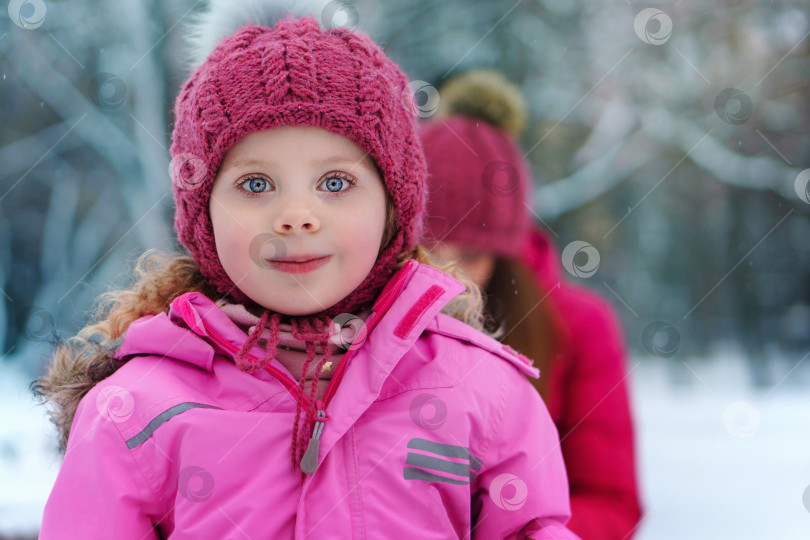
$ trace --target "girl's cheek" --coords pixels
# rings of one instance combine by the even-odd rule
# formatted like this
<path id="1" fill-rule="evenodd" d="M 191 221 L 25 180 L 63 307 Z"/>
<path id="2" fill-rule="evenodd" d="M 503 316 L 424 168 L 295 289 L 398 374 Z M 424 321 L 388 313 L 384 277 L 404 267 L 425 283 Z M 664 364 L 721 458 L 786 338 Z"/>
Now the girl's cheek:
<path id="1" fill-rule="evenodd" d="M 357 219 L 353 217 L 351 220 L 341 218 L 338 222 L 339 231 L 337 236 L 345 243 L 355 243 L 359 245 L 365 245 L 371 240 L 376 238 L 376 227 L 370 226 L 368 220 Z"/>

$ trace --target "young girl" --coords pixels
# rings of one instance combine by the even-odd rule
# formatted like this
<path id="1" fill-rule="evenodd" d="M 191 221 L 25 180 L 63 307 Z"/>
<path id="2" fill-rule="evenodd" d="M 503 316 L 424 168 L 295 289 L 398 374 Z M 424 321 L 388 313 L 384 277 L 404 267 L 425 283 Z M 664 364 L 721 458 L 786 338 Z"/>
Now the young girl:
<path id="1" fill-rule="evenodd" d="M 313 18 L 286 18 L 271 28 L 249 24 L 223 40 L 186 82 L 177 98 L 171 155 L 178 237 L 191 254 L 164 261 L 146 255 L 137 268 L 138 280 L 130 290 L 108 295 L 102 318 L 59 349 L 38 390 L 59 407 L 55 418 L 66 443 L 64 462 L 46 507 L 40 538 L 530 538 L 576 539 L 565 527 L 569 512 L 566 477 L 556 430 L 542 401 L 523 375 L 538 375 L 530 361 L 465 323 L 481 328 L 480 291 L 430 265 L 426 252 L 417 245 L 425 203 L 426 170 L 404 74 L 364 35 L 346 30 L 322 31 Z"/>
<path id="2" fill-rule="evenodd" d="M 455 260 L 486 293 L 486 311 L 503 326 L 501 341 L 535 360 L 543 376 L 533 383 L 545 400 L 558 429 L 570 483 L 572 515 L 569 528 L 586 540 L 626 540 L 631 536 L 641 516 L 635 473 L 633 429 L 626 388 L 625 350 L 617 318 L 608 304 L 596 295 L 562 280 L 558 253 L 550 237 L 532 224 L 527 206 L 530 170 L 515 141 L 525 121 L 525 106 L 519 91 L 496 72 L 477 69 L 448 82 L 441 90 L 440 112 L 420 129 L 430 174 L 430 188 L 425 242 L 439 260 Z"/>

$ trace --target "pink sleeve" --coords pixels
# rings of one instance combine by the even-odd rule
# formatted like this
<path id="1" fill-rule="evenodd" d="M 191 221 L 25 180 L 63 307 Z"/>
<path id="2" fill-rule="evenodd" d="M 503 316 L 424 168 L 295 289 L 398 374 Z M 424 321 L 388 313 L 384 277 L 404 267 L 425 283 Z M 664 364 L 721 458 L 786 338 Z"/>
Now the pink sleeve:
<path id="1" fill-rule="evenodd" d="M 483 465 L 477 480 L 479 489 L 473 500 L 474 525 L 473 538 L 524 539 L 530 537 L 535 539 L 562 540 L 579 538 L 564 526 L 570 515 L 567 479 L 556 429 L 542 400 L 526 378 L 516 370 L 509 370 L 509 375 L 504 377 L 501 383 L 505 403 L 502 414 L 488 428 L 493 434 L 493 439 L 482 460 Z"/>
<path id="2" fill-rule="evenodd" d="M 156 538 L 149 510 L 154 507 L 154 497 L 112 420 L 102 416 L 95 405 L 98 392 L 95 388 L 80 403 L 75 416 L 64 460 L 46 505 L 39 540 L 60 539 L 94 539 L 147 540 Z"/>

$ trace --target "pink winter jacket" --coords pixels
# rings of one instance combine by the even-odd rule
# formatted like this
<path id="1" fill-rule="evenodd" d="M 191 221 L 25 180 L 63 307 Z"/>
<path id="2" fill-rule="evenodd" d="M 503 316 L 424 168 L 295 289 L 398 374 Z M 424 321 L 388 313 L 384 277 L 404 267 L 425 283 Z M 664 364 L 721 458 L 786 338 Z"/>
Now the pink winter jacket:
<path id="1" fill-rule="evenodd" d="M 88 393 L 78 407 L 61 470 L 46 506 L 40 539 L 90 539 L 385 538 L 419 539 L 478 538 L 576 539 L 564 526 L 569 516 L 568 488 L 557 432 L 543 403 L 523 374 L 536 375 L 528 360 L 439 310 L 465 288 L 456 279 L 411 259 L 389 282 L 366 321 L 366 330 L 344 356 L 319 407 L 325 410 L 316 470 L 302 481 L 290 462 L 290 440 L 296 406 L 294 378 L 275 359 L 266 369 L 250 374 L 239 370 L 231 359 L 247 337 L 211 300 L 199 293 L 188 293 L 173 301 L 169 314 L 150 315 L 133 323 L 116 355 L 127 363 Z"/>

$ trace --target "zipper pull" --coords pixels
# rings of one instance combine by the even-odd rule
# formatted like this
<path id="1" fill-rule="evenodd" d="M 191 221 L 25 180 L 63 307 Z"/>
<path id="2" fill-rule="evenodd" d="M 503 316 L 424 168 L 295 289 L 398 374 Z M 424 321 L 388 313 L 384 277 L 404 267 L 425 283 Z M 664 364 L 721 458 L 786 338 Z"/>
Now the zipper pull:
<path id="1" fill-rule="evenodd" d="M 315 418 L 315 424 L 312 435 L 308 443 L 307 448 L 300 464 L 301 471 L 307 474 L 311 474 L 315 472 L 319 464 L 318 460 L 319 456 L 320 436 L 323 430 L 324 423 L 328 418 L 322 404 L 321 400 L 317 400 L 318 409 Z"/>

